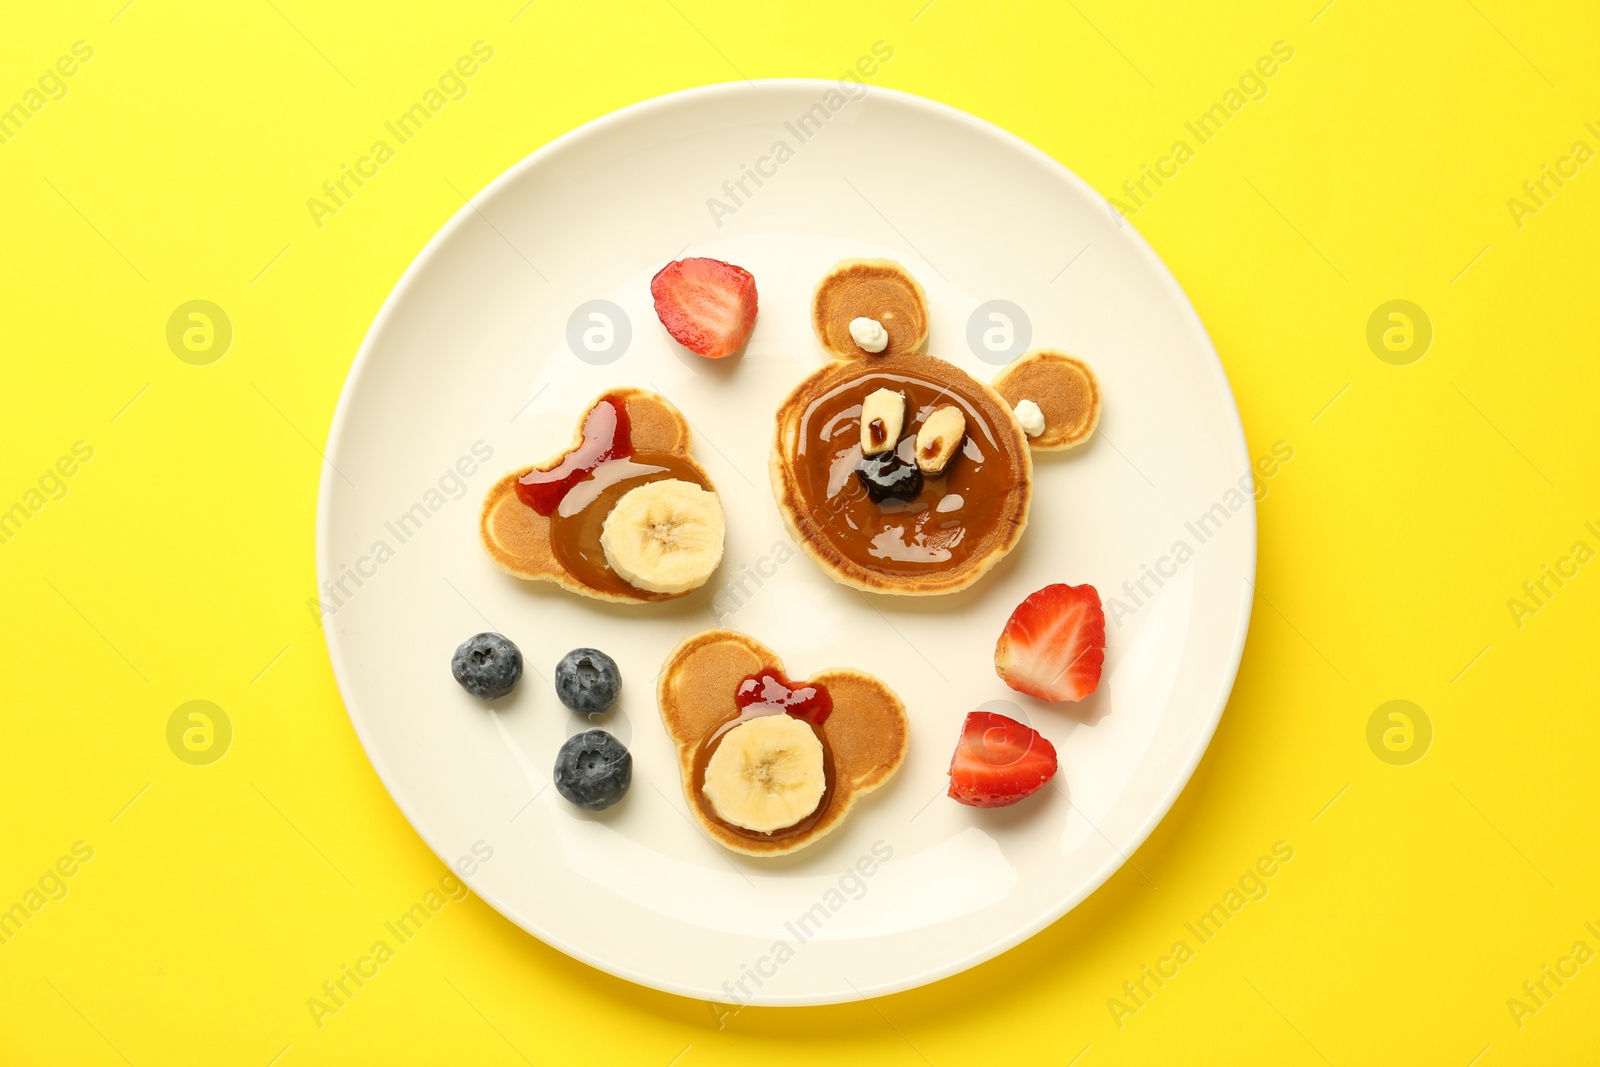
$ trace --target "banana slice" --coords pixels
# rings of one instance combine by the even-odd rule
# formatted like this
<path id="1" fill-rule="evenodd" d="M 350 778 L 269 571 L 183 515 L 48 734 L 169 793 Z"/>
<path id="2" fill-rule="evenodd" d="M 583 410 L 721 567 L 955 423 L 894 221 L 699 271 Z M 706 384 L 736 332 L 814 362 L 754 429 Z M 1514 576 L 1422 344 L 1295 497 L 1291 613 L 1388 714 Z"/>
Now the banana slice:
<path id="1" fill-rule="evenodd" d="M 702 791 L 721 820 L 756 832 L 767 833 L 794 825 L 816 810 L 827 788 L 822 745 L 809 725 L 786 713 L 775 713 L 748 720 L 725 733 L 706 765 Z"/>
<path id="2" fill-rule="evenodd" d="M 600 540 L 607 562 L 624 581 L 641 590 L 664 593 L 683 593 L 703 585 L 721 562 L 726 524 L 717 494 L 685 480 L 669 479 L 647 483 L 625 493 L 617 502 L 603 523 Z"/>

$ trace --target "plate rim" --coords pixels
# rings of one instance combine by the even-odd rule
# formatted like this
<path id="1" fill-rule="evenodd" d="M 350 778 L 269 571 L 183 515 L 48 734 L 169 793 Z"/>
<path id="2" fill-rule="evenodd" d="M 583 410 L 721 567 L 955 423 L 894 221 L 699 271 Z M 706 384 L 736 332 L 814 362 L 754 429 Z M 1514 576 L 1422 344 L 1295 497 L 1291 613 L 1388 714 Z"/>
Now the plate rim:
<path id="1" fill-rule="evenodd" d="M 330 496 L 337 472 L 330 457 L 337 455 L 348 427 L 353 394 L 373 363 L 374 338 L 381 334 L 420 273 L 459 229 L 477 216 L 476 200 L 494 193 L 576 141 L 604 134 L 609 128 L 649 111 L 691 105 L 699 99 L 755 90 L 826 90 L 835 86 L 833 79 L 788 77 L 718 82 L 686 88 L 632 103 L 589 120 L 553 138 L 512 164 L 471 196 L 433 234 L 395 282 L 366 331 L 347 372 L 329 426 L 319 480 L 315 527 L 316 585 L 332 575 Z M 1165 795 L 1111 857 L 1087 875 L 1061 905 L 989 944 L 946 963 L 897 979 L 833 992 L 754 995 L 738 1007 L 804 1007 L 854 1002 L 915 989 L 963 972 L 999 956 L 1063 918 L 1108 881 L 1146 841 L 1187 788 L 1216 731 L 1236 683 L 1253 611 L 1253 597 L 1242 590 L 1235 632 L 1218 697 Z M 369 735 L 342 662 L 340 632 L 318 620 L 341 702 L 370 765 L 411 829 L 449 871 L 506 920 L 537 939 L 588 966 L 646 988 L 711 1003 L 726 1003 L 698 986 L 638 972 L 541 929 L 461 873 L 420 824 L 411 804 L 394 788 L 394 777 Z M 1234 449 L 1249 462 L 1250 454 L 1234 388 L 1207 329 L 1176 276 L 1129 219 L 1122 216 L 1113 223 L 1129 235 L 1132 247 L 1175 301 L 1175 308 L 1200 339 L 1232 416 L 1228 428 Z M 1115 208 L 1079 175 L 1049 153 L 1002 126 L 946 103 L 906 91 L 876 85 L 863 87 L 868 95 L 894 99 L 1000 140 L 1040 162 L 1116 216 Z M 1254 588 L 1259 552 L 1256 499 L 1251 495 L 1243 528 L 1245 587 Z"/>

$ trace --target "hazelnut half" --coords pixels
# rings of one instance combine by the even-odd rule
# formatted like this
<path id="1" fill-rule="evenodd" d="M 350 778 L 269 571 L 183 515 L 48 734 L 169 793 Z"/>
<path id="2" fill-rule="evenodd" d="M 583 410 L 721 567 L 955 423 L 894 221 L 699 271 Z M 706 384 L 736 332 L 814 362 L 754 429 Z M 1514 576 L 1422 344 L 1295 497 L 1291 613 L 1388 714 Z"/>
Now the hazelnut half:
<path id="1" fill-rule="evenodd" d="M 915 452 L 917 465 L 925 474 L 937 474 L 943 471 L 959 447 L 965 434 L 966 421 L 962 411 L 954 405 L 945 405 L 934 410 L 924 421 L 917 434 Z"/>
<path id="2" fill-rule="evenodd" d="M 865 456 L 870 456 L 894 449 L 898 443 L 903 426 L 905 401 L 901 393 L 883 387 L 867 396 L 862 406 L 860 426 L 862 451 Z"/>

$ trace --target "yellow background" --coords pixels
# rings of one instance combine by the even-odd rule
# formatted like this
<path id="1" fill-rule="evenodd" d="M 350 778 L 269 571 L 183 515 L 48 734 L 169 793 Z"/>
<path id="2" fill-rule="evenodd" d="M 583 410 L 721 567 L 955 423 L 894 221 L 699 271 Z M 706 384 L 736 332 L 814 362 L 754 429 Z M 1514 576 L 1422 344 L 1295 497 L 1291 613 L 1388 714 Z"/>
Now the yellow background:
<path id="1" fill-rule="evenodd" d="M 0 905 L 10 905 L 79 840 L 95 855 L 0 953 L 0 1061 L 100 1064 L 523 1063 L 1078 1062 L 1548 1064 L 1592 1058 L 1600 1017 L 1600 963 L 1590 962 L 1519 1028 L 1506 1002 L 1600 925 L 1594 651 L 1600 620 L 1600 566 L 1589 564 L 1518 628 L 1506 602 L 1581 539 L 1600 549 L 1596 430 L 1600 163 L 1590 162 L 1519 228 L 1505 202 L 1600 124 L 1593 9 L 1487 0 L 1188 3 L 837 2 L 809 7 L 685 0 L 361 4 L 349 10 L 297 0 L 7 4 L 0 42 L 0 104 L 10 104 L 79 39 L 95 54 L 1 151 L 0 507 L 10 507 L 78 440 L 95 454 L 0 552 L 4 634 Z M 1197 304 L 1231 377 L 1254 455 L 1283 439 L 1296 449 L 1260 506 L 1260 593 L 1236 690 L 1208 755 L 1167 820 L 1121 872 L 1066 918 L 1004 957 L 934 986 L 859 1005 L 718 1015 L 708 1005 L 629 986 L 527 938 L 476 898 L 451 906 L 319 1030 L 305 1002 L 445 873 L 382 790 L 343 713 L 320 634 L 308 613 L 320 452 L 347 368 L 380 303 L 415 254 L 469 194 L 550 138 L 621 106 L 681 88 L 742 77 L 835 76 L 880 37 L 896 50 L 875 81 L 965 108 L 1032 141 L 1113 196 L 1280 39 L 1295 57 L 1134 219 Z M 304 202 L 477 39 L 496 49 L 470 89 L 320 231 Z M 1269 888 L 1119 1029 L 1106 1005 L 1280 839 L 1296 850 Z M 168 315 L 191 298 L 219 303 L 236 330 L 231 350 L 210 367 L 180 363 L 164 341 Z M 1425 308 L 1436 334 L 1426 357 L 1407 367 L 1380 362 L 1364 339 L 1373 309 L 1397 297 Z M 1419 704 L 1435 728 L 1431 751 L 1408 767 L 1383 763 L 1367 745 L 1368 716 L 1391 698 Z M 220 763 L 191 767 L 167 748 L 167 718 L 191 698 L 224 707 L 236 734 Z"/>

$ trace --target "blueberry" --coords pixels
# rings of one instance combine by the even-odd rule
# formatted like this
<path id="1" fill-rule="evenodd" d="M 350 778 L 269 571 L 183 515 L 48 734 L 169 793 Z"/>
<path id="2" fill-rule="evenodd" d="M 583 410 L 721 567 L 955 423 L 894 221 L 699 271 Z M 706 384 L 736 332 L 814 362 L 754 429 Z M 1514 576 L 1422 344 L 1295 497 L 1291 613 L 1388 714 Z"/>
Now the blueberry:
<path id="1" fill-rule="evenodd" d="M 913 463 L 909 463 L 892 452 L 885 452 L 877 455 L 862 458 L 857 465 L 856 474 L 869 497 L 874 503 L 882 503 L 889 500 L 911 501 L 921 492 L 923 481 L 922 471 Z"/>
<path id="2" fill-rule="evenodd" d="M 456 649 L 451 661 L 452 674 L 458 683 L 471 694 L 483 700 L 492 700 L 505 695 L 514 689 L 522 674 L 522 658 L 517 646 L 499 634 L 486 632 L 474 635 Z"/>
<path id="3" fill-rule="evenodd" d="M 632 756 L 624 745 L 609 733 L 597 728 L 570 737 L 561 747 L 554 767 L 554 784 L 561 795 L 576 806 L 593 811 L 604 810 L 621 800 L 628 791 L 631 781 Z"/>
<path id="4" fill-rule="evenodd" d="M 605 654 L 593 648 L 577 648 L 565 655 L 555 668 L 555 686 L 560 700 L 569 708 L 582 714 L 593 714 L 607 711 L 616 702 L 620 688 L 620 673 L 615 661 Z"/>

